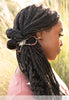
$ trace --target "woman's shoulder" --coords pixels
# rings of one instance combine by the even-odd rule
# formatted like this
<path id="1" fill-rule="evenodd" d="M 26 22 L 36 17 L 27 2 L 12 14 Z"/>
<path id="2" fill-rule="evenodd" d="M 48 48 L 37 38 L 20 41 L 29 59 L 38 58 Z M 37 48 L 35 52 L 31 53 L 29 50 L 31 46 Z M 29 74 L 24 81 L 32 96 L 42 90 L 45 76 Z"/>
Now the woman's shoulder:
<path id="1" fill-rule="evenodd" d="M 28 84 L 28 80 L 27 79 L 24 75 L 20 74 L 17 74 L 15 73 L 12 78 L 8 89 L 8 95 L 32 95 L 32 92 Z"/>

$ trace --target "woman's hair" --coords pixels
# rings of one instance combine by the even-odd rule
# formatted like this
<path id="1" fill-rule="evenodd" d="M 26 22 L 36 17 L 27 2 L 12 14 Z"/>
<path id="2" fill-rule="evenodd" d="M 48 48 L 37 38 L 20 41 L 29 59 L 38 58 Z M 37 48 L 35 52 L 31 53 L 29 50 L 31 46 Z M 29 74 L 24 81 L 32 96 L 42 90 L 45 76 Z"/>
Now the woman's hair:
<path id="1" fill-rule="evenodd" d="M 33 91 L 34 95 L 60 95 L 59 86 L 59 85 L 55 77 L 50 64 L 47 59 L 39 43 L 37 41 L 37 44 L 32 46 L 33 45 L 23 45 L 25 46 L 20 47 L 19 43 L 24 40 L 27 39 L 32 36 L 36 36 L 36 32 L 38 32 L 42 31 L 41 29 L 47 30 L 51 28 L 56 24 L 58 23 L 59 17 L 58 13 L 55 11 L 53 11 L 49 8 L 43 8 L 43 6 L 42 5 L 38 6 L 34 5 L 30 5 L 32 6 L 29 6 L 21 10 L 17 15 L 14 21 L 14 25 L 12 29 L 8 29 L 6 32 L 7 36 L 10 40 L 8 40 L 7 45 L 8 48 L 11 49 L 16 49 L 16 53 L 19 66 L 21 70 L 27 78 L 28 79 L 30 83 L 31 89 Z M 32 44 L 33 43 L 33 39 L 32 38 L 27 41 L 27 44 L 30 43 Z M 21 52 L 18 52 L 20 49 L 21 48 Z"/>

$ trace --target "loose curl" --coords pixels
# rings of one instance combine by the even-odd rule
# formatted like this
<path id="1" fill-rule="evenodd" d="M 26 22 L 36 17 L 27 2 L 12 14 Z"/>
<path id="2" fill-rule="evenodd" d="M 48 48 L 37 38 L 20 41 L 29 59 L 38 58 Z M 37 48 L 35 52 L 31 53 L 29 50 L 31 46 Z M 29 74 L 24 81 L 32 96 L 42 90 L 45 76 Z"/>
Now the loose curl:
<path id="1" fill-rule="evenodd" d="M 26 45 L 22 46 L 21 51 L 22 52 L 18 52 L 19 48 L 20 50 L 19 42 L 20 42 L 25 39 L 27 39 L 32 36 L 36 36 L 36 32 L 41 32 L 39 31 L 47 30 L 51 28 L 56 24 L 58 23 L 59 17 L 58 13 L 55 11 L 53 11 L 49 8 L 44 9 L 42 5 L 41 5 L 37 7 L 36 5 L 33 5 L 29 6 L 21 10 L 17 15 L 14 21 L 14 27 L 12 29 L 8 29 L 6 32 L 8 38 L 10 39 L 7 43 L 7 47 L 10 49 L 16 49 L 17 60 L 20 68 L 21 70 L 27 78 L 28 79 L 30 83 L 31 89 L 33 91 L 34 95 L 60 95 L 59 86 L 59 85 L 52 70 L 52 68 L 45 55 L 39 43 L 37 41 L 37 44 L 33 46 Z M 29 43 L 30 41 L 30 40 L 28 41 L 26 42 Z M 31 42 L 32 44 L 33 40 L 31 40 Z M 43 30 L 40 29 L 42 28 Z"/>

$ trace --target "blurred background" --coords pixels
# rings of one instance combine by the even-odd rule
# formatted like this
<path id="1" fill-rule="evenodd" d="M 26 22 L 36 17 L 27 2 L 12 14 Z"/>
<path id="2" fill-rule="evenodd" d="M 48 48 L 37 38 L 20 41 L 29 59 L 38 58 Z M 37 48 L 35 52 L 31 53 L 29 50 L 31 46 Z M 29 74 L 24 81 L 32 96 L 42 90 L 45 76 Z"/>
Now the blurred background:
<path id="1" fill-rule="evenodd" d="M 68 87 L 69 89 L 69 0 L 0 0 L 0 95 L 7 95 L 7 91 L 8 89 L 9 83 L 14 73 L 16 68 L 18 65 L 16 58 L 16 52 L 14 51 L 8 50 L 6 46 L 7 40 L 7 38 L 5 34 L 6 29 L 10 27 L 11 29 L 13 26 L 13 22 L 16 15 L 21 9 L 29 5 L 34 4 L 34 3 L 39 5 L 40 4 L 44 4 L 46 6 L 56 10 L 61 14 L 61 17 L 63 21 L 64 29 L 64 37 L 62 38 L 63 40 L 64 46 L 63 44 L 62 50 L 59 56 L 53 61 L 51 61 L 51 64 L 52 66 L 58 74 L 66 84 Z"/>

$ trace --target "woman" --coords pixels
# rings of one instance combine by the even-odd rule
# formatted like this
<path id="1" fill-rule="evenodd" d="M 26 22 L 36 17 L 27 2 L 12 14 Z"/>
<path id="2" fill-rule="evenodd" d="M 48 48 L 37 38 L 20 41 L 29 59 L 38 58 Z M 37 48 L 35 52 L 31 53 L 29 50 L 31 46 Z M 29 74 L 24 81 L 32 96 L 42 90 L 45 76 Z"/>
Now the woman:
<path id="1" fill-rule="evenodd" d="M 37 7 L 36 5 L 31 5 L 21 10 L 17 15 L 14 21 L 14 25 L 12 29 L 7 29 L 6 33 L 8 38 L 10 39 L 7 43 L 7 47 L 12 50 L 15 49 L 16 49 L 16 53 L 18 64 L 18 68 L 17 68 L 13 77 L 10 84 L 8 91 L 8 95 L 57 95 L 68 94 L 66 88 L 64 92 L 61 91 L 59 81 L 58 83 L 58 79 L 56 79 L 56 74 L 53 70 L 49 62 L 49 60 L 54 60 L 58 54 L 59 54 L 61 50 L 61 46 L 63 45 L 62 41 L 59 37 L 63 35 L 61 33 L 63 30 L 62 22 L 59 15 L 56 11 L 53 11 L 49 8 L 43 8 L 43 6 L 41 5 Z"/>

